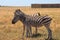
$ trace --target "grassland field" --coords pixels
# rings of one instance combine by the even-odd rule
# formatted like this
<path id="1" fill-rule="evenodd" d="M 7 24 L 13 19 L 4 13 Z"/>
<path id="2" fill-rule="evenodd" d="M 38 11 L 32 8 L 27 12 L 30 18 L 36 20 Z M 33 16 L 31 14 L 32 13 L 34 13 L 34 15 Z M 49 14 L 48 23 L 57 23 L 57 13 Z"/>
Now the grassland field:
<path id="1" fill-rule="evenodd" d="M 38 8 L 24 7 L 0 7 L 0 40 L 22 40 L 23 26 L 23 24 L 19 21 L 15 24 L 14 25 L 11 23 L 14 16 L 14 11 L 17 9 L 21 9 L 25 14 L 30 15 L 31 15 L 38 12 L 42 15 L 48 15 L 53 19 L 50 25 L 51 31 L 52 29 L 53 38 L 57 40 L 60 40 L 60 8 Z M 48 33 L 45 27 L 44 26 L 39 28 L 38 27 L 38 32 L 43 35 L 39 36 L 41 37 L 33 38 L 26 38 L 24 35 L 24 40 L 45 40 L 46 37 L 47 39 L 47 35 Z M 33 26 L 32 28 L 33 34 L 35 32 L 35 28 Z"/>

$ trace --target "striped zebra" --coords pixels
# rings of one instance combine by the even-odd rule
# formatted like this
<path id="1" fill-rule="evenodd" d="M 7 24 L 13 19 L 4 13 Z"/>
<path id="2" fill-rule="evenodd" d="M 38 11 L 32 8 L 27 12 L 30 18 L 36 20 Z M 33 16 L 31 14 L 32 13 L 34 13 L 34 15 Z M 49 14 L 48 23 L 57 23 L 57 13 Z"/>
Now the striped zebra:
<path id="1" fill-rule="evenodd" d="M 36 34 L 37 32 L 37 28 L 43 26 L 45 26 L 48 32 L 48 39 L 51 40 L 52 38 L 52 32 L 50 28 L 49 28 L 52 18 L 47 15 L 43 16 L 42 16 L 38 13 L 37 17 L 35 14 L 35 16 L 33 15 L 34 16 L 27 15 L 24 13 L 19 9 L 17 9 L 16 11 L 15 9 L 14 16 L 14 17 L 12 21 L 12 24 L 14 24 L 19 20 L 23 23 L 24 27 L 23 28 L 23 34 L 24 36 L 24 32 L 26 28 L 26 36 L 29 37 L 27 36 L 32 36 L 32 32 L 31 27 L 32 26 L 36 28 Z"/>

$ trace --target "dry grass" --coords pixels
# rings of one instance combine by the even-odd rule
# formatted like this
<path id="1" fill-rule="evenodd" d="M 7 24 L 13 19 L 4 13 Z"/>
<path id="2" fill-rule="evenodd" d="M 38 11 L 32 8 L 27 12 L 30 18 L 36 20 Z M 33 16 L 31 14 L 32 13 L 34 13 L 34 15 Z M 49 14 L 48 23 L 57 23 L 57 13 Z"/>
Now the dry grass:
<path id="1" fill-rule="evenodd" d="M 53 34 L 53 38 L 59 40 L 60 40 L 60 8 L 37 8 L 23 7 L 0 7 L 0 40 L 22 40 L 22 36 L 23 28 L 23 24 L 22 23 L 18 21 L 17 23 L 13 25 L 11 22 L 13 18 L 13 14 L 14 16 L 13 12 L 17 9 L 19 8 L 20 9 L 25 13 L 29 15 L 33 15 L 31 14 L 39 12 L 42 14 L 40 15 L 46 15 L 46 14 L 52 17 L 53 19 L 50 27 L 52 30 Z M 45 40 L 43 39 L 47 38 L 47 31 L 45 27 L 40 27 L 39 29 L 38 27 L 38 31 L 41 35 L 42 33 L 41 37 L 33 38 L 28 38 L 24 37 L 25 40 Z M 32 29 L 34 33 L 34 28 L 32 28 Z"/>

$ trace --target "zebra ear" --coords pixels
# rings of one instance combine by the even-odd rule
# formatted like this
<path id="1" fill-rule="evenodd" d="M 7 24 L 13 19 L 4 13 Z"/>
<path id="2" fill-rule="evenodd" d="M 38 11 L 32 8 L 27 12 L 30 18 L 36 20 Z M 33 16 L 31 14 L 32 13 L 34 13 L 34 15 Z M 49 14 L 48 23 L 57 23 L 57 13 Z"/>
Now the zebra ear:
<path id="1" fill-rule="evenodd" d="M 22 11 L 19 9 L 17 9 L 17 11 Z"/>
<path id="2" fill-rule="evenodd" d="M 20 15 L 19 11 L 18 13 L 17 11 L 16 15 Z"/>
<path id="3" fill-rule="evenodd" d="M 20 9 L 17 9 L 15 12 L 16 15 L 20 15 Z"/>

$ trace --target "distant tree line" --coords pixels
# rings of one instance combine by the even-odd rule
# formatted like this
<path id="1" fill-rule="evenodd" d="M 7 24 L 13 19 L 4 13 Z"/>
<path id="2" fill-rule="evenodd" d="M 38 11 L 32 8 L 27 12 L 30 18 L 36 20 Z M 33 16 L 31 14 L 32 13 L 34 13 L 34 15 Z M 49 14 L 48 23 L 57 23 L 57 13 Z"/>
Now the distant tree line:
<path id="1" fill-rule="evenodd" d="M 60 8 L 60 4 L 31 4 L 31 7 L 34 8 Z"/>

